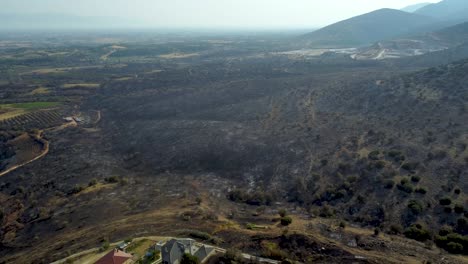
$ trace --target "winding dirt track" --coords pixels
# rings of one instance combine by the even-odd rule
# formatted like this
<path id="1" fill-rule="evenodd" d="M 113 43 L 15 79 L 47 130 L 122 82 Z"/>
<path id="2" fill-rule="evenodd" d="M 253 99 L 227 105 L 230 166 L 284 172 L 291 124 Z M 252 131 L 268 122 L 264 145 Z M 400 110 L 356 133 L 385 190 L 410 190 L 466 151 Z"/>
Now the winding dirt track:
<path id="1" fill-rule="evenodd" d="M 42 158 L 43 157 L 48 154 L 49 150 L 49 143 L 47 140 L 43 139 L 43 132 L 45 131 L 40 131 L 38 135 L 34 135 L 34 139 L 39 142 L 43 145 L 43 151 L 39 155 L 34 158 L 30 160 L 14 166 L 2 172 L 0 172 L 0 177 L 1 177 L 15 170 L 31 163 Z M 44 130 L 46 131 L 55 131 L 64 129 L 71 126 L 78 126 L 77 122 L 73 120 L 72 122 L 66 123 L 59 126 L 47 129 Z M 97 109 L 97 118 L 95 122 L 94 121 L 94 125 L 97 125 L 100 121 L 102 116 L 101 115 L 101 111 Z"/>
<path id="2" fill-rule="evenodd" d="M 30 160 L 14 166 L 0 173 L 0 177 L 5 175 L 15 170 L 33 162 L 40 159 L 46 155 L 49 151 L 49 142 L 41 137 L 43 133 L 42 130 L 39 134 L 34 136 L 34 139 L 39 142 L 43 145 L 43 149 L 41 153 L 41 154 Z"/>

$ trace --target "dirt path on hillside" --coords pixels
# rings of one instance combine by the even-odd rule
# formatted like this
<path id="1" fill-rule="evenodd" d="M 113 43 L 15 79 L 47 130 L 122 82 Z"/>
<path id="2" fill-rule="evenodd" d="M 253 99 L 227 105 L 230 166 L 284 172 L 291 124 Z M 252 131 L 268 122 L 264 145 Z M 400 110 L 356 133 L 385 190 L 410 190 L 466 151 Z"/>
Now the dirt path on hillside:
<path id="1" fill-rule="evenodd" d="M 43 145 L 43 149 L 41 153 L 37 156 L 30 160 L 14 166 L 10 168 L 5 171 L 0 173 L 0 177 L 1 177 L 15 170 L 33 162 L 40 159 L 46 155 L 49 151 L 49 142 L 42 137 L 43 135 L 43 131 L 40 131 L 38 135 L 35 135 L 33 136 L 35 140 L 39 142 Z"/>
<path id="2" fill-rule="evenodd" d="M 39 134 L 33 136 L 35 140 L 42 144 L 43 145 L 43 149 L 41 153 L 37 156 L 30 160 L 14 166 L 2 172 L 0 172 L 0 177 L 1 177 L 13 171 L 31 163 L 40 159 L 49 153 L 49 146 L 50 142 L 44 139 L 43 135 L 45 131 L 57 131 L 62 130 L 68 127 L 75 127 L 78 125 L 76 121 L 73 120 L 73 121 L 65 123 L 59 126 L 46 129 L 39 131 Z M 100 111 L 99 113 L 99 120 L 100 118 Z"/>

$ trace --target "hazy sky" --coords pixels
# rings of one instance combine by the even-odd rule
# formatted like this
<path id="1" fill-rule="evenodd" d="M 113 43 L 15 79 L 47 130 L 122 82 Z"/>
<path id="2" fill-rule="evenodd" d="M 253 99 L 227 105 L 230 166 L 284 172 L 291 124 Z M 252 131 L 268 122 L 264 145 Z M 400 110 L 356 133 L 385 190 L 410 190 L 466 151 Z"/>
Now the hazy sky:
<path id="1" fill-rule="evenodd" d="M 250 27 L 260 28 L 311 27 L 323 26 L 337 21 L 384 7 L 400 9 L 405 6 L 422 2 L 438 2 L 438 0 L 0 0 L 1 13 L 29 12 L 34 13 L 66 13 L 87 16 L 109 16 L 142 20 L 150 27 L 206 27 L 210 28 L 231 27 L 241 28 Z"/>

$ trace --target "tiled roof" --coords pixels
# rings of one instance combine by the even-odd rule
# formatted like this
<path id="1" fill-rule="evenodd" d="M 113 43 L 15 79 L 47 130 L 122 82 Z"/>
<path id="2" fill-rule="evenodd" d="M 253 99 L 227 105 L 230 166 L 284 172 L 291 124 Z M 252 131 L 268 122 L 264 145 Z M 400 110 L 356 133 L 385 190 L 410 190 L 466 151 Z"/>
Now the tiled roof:
<path id="1" fill-rule="evenodd" d="M 114 249 L 97 261 L 95 264 L 121 264 L 125 263 L 128 259 L 132 258 L 132 255 L 116 249 Z"/>

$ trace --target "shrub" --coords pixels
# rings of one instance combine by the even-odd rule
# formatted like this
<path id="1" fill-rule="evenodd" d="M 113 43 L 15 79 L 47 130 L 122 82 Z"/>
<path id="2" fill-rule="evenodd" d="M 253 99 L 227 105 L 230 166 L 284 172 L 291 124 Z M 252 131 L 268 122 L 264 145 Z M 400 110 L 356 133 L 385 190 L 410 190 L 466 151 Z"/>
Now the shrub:
<path id="1" fill-rule="evenodd" d="M 97 185 L 98 182 L 97 179 L 92 179 L 88 184 L 89 187 Z"/>
<path id="2" fill-rule="evenodd" d="M 449 242 L 446 248 L 448 252 L 457 254 L 459 253 L 463 253 L 464 249 L 463 245 L 460 244 L 455 242 Z"/>
<path id="3" fill-rule="evenodd" d="M 228 249 L 222 258 L 223 262 L 226 263 L 240 263 L 242 260 L 243 259 L 242 254 L 240 251 L 233 249 Z"/>
<path id="4" fill-rule="evenodd" d="M 406 193 L 412 193 L 414 190 L 413 186 L 411 186 L 407 180 L 408 179 L 404 179 L 400 181 L 402 182 L 401 183 L 397 185 L 397 188 L 402 191 Z"/>
<path id="5" fill-rule="evenodd" d="M 404 235 L 408 238 L 423 242 L 428 240 L 431 239 L 431 235 L 430 232 L 420 225 L 416 224 L 415 224 L 406 229 L 405 228 Z"/>
<path id="6" fill-rule="evenodd" d="M 198 264 L 200 263 L 198 257 L 192 255 L 187 253 L 184 253 L 183 255 L 180 263 L 183 264 Z"/>
<path id="7" fill-rule="evenodd" d="M 116 176 L 110 176 L 112 177 L 107 177 L 103 180 L 105 180 L 105 182 L 110 183 L 117 183 L 119 182 L 119 178 Z"/>
<path id="8" fill-rule="evenodd" d="M 377 151 L 373 151 L 368 154 L 368 158 L 372 160 L 379 160 L 380 151 L 376 150 Z"/>
<path id="9" fill-rule="evenodd" d="M 339 227 L 343 229 L 347 228 L 346 227 L 346 223 L 343 221 L 342 220 L 339 224 Z"/>
<path id="10" fill-rule="evenodd" d="M 86 189 L 84 186 L 80 185 L 75 185 L 71 191 L 70 190 L 70 194 L 77 194 L 81 192 Z"/>
<path id="11" fill-rule="evenodd" d="M 407 206 L 411 212 L 412 213 L 417 215 L 421 213 L 423 210 L 423 206 L 420 202 L 415 200 L 411 200 L 410 202 L 409 200 L 408 206 Z"/>
<path id="12" fill-rule="evenodd" d="M 102 246 L 100 247 L 100 251 L 103 252 L 108 250 L 110 246 L 110 244 L 108 240 L 109 239 L 104 239 Z"/>
<path id="13" fill-rule="evenodd" d="M 455 213 L 460 214 L 462 214 L 464 211 L 464 206 L 459 204 L 456 204 L 454 207 L 454 209 Z"/>
<path id="14" fill-rule="evenodd" d="M 281 225 L 286 226 L 290 225 L 292 222 L 292 218 L 288 216 L 284 216 L 286 217 L 282 217 L 281 220 Z"/>
<path id="15" fill-rule="evenodd" d="M 457 187 L 454 191 L 455 194 L 459 195 L 461 192 L 462 191 L 458 188 Z"/>
<path id="16" fill-rule="evenodd" d="M 326 205 L 324 205 L 320 210 L 319 216 L 327 218 L 334 216 L 335 212 L 334 211 L 330 206 Z"/>
<path id="17" fill-rule="evenodd" d="M 378 160 L 380 161 L 376 161 L 374 164 L 374 167 L 378 169 L 382 169 L 385 168 L 386 163 L 384 162 L 386 161 Z"/>
<path id="18" fill-rule="evenodd" d="M 402 165 L 402 169 L 409 171 L 412 171 L 416 170 L 419 164 L 418 162 L 407 162 Z"/>
<path id="19" fill-rule="evenodd" d="M 394 225 L 391 225 L 389 230 L 389 234 L 395 234 L 393 235 L 401 234 L 403 232 L 403 228 L 402 226 L 397 224 L 392 224 Z"/>
<path id="20" fill-rule="evenodd" d="M 463 236 L 458 234 L 452 233 L 449 234 L 445 236 L 437 236 L 435 237 L 435 241 L 436 245 L 446 250 L 451 253 L 459 254 L 460 253 L 467 254 L 468 252 L 465 252 L 468 247 L 468 236 Z"/>
<path id="21" fill-rule="evenodd" d="M 380 233 L 380 229 L 379 228 L 375 228 L 374 231 L 374 236 L 378 236 Z"/>
<path id="22" fill-rule="evenodd" d="M 452 202 L 452 200 L 450 198 L 446 197 L 439 200 L 440 205 L 447 206 L 451 204 Z"/>
<path id="23" fill-rule="evenodd" d="M 393 150 L 392 150 L 388 152 L 388 156 L 391 158 L 392 158 L 397 162 L 404 161 L 406 158 L 401 151 Z"/>
<path id="24" fill-rule="evenodd" d="M 421 177 L 419 176 L 415 176 L 417 175 L 411 177 L 411 181 L 416 183 L 420 181 L 421 179 Z"/>
<path id="25" fill-rule="evenodd" d="M 427 193 L 427 190 L 423 187 L 418 187 L 420 188 L 416 188 L 415 191 L 416 193 L 423 194 L 423 195 Z"/>
<path id="26" fill-rule="evenodd" d="M 443 226 L 439 231 L 439 236 L 446 236 L 451 233 L 453 232 L 453 231 L 452 227 L 448 226 Z"/>
<path id="27" fill-rule="evenodd" d="M 394 183 L 395 184 L 393 180 L 386 180 L 384 183 L 384 188 L 388 189 L 392 189 L 394 187 Z"/>
<path id="28" fill-rule="evenodd" d="M 287 211 L 284 209 L 280 209 L 278 212 L 280 216 L 281 217 L 285 217 L 287 215 Z"/>

